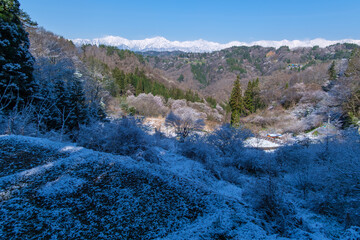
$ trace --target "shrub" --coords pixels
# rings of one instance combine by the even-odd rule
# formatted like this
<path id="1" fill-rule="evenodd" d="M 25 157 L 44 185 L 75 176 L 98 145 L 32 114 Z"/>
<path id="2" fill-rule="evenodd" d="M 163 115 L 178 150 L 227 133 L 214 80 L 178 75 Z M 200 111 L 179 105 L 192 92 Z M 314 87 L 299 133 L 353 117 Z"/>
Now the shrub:
<path id="1" fill-rule="evenodd" d="M 197 118 L 197 115 L 193 109 L 189 108 L 180 108 L 182 109 L 177 109 L 178 114 L 176 114 L 172 112 L 169 113 L 165 120 L 165 125 L 168 126 L 175 128 L 175 133 L 178 134 L 181 140 L 185 139 L 191 133 L 196 131 L 200 131 L 204 128 L 205 124 L 203 119 Z"/>
<path id="2" fill-rule="evenodd" d="M 281 100 L 281 105 L 286 109 L 287 109 L 295 105 L 301 100 L 302 97 L 303 96 L 294 89 L 292 88 L 286 90 L 285 94 Z"/>
<path id="3" fill-rule="evenodd" d="M 83 146 L 89 148 L 96 150 L 101 151 L 123 155 L 132 155 L 136 154 L 138 150 L 145 150 L 147 146 L 151 144 L 150 137 L 146 133 L 141 127 L 141 123 L 139 120 L 132 118 L 124 118 L 126 119 L 115 120 L 115 121 L 103 123 L 99 122 L 93 123 L 86 126 L 81 126 L 78 135 L 78 143 Z"/>
<path id="4" fill-rule="evenodd" d="M 30 136 L 35 134 L 37 132 L 37 128 L 33 118 L 34 114 L 34 108 L 32 105 L 28 105 L 19 110 L 15 109 L 15 107 L 12 111 L 8 111 L 6 115 L 1 115 L 1 112 L 0 115 L 0 127 L 1 133 L 20 135 L 26 135 Z"/>
<path id="5" fill-rule="evenodd" d="M 221 159 L 217 151 L 210 145 L 205 141 L 205 138 L 197 135 L 193 135 L 185 140 L 185 141 L 179 144 L 178 153 L 188 158 L 199 162 L 205 165 L 205 167 L 213 173 L 217 178 L 221 178 L 219 171 L 219 167 L 221 166 Z"/>
<path id="6" fill-rule="evenodd" d="M 278 233 L 285 236 L 290 234 L 292 228 L 296 225 L 300 225 L 302 222 L 295 218 L 295 212 L 294 207 L 292 203 L 286 201 L 279 189 L 278 183 L 272 178 L 270 177 L 266 179 L 261 179 L 257 180 L 248 186 L 244 191 L 244 197 L 250 204 L 254 209 L 258 211 L 262 219 L 266 221 L 267 223 L 266 227 L 268 232 Z"/>
<path id="7" fill-rule="evenodd" d="M 164 107 L 164 100 L 162 97 L 158 96 L 154 96 L 150 93 L 151 94 L 147 94 L 141 93 L 143 94 L 140 94 L 136 97 L 132 95 L 127 98 L 128 105 L 133 108 L 135 108 L 138 113 L 144 116 L 155 116 L 153 117 L 161 116 L 165 116 L 166 114 L 169 110 L 165 105 Z"/>
<path id="8" fill-rule="evenodd" d="M 237 128 L 231 127 L 230 124 L 227 124 L 220 127 L 220 128 L 216 130 L 207 137 L 208 142 L 225 156 L 232 156 L 234 152 L 234 151 L 238 151 L 243 149 L 243 144 L 244 140 L 251 136 L 252 136 L 252 134 L 250 130 L 241 127 Z"/>

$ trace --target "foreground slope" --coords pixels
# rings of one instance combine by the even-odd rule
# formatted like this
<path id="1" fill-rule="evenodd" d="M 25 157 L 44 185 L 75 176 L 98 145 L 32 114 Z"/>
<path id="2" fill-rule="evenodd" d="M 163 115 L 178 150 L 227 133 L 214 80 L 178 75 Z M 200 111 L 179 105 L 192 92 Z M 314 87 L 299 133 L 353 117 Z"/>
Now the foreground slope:
<path id="1" fill-rule="evenodd" d="M 160 148 L 154 148 L 160 158 L 160 162 L 156 164 L 143 161 L 137 161 L 129 157 L 98 152 L 68 144 L 53 142 L 45 139 L 17 136 L 0 136 L 0 160 L 1 164 L 0 181 L 0 238 L 7 239 L 15 238 L 78 239 L 275 239 L 278 235 L 267 235 L 265 230 L 255 211 L 242 200 L 242 189 L 238 186 L 217 179 L 201 164 Z M 303 211 L 300 217 L 308 224 L 297 227 L 289 237 L 300 239 L 326 239 L 330 231 L 339 231 L 338 226 L 320 216 Z M 243 176 L 245 182 L 250 180 Z"/>
<path id="2" fill-rule="evenodd" d="M 160 167 L 143 162 L 137 162 L 131 158 L 96 152 L 75 146 L 61 144 L 42 139 L 14 136 L 1 136 L 0 140 L 2 164 L 5 160 L 8 165 L 2 167 L 0 182 L 0 216 L 1 221 L 0 234 L 1 238 L 48 238 L 52 237 L 77 239 L 81 238 L 94 239 L 119 238 L 146 239 L 164 237 L 171 233 L 176 237 L 176 231 L 182 231 L 191 225 L 196 234 L 203 234 L 207 232 L 199 233 L 197 228 L 211 226 L 212 222 L 217 220 L 216 216 L 211 216 L 218 210 L 230 211 L 241 206 L 235 201 L 216 194 L 202 184 L 195 184 L 187 179 L 176 174 L 166 171 Z M 186 230 L 187 234 L 192 235 L 191 230 Z"/>

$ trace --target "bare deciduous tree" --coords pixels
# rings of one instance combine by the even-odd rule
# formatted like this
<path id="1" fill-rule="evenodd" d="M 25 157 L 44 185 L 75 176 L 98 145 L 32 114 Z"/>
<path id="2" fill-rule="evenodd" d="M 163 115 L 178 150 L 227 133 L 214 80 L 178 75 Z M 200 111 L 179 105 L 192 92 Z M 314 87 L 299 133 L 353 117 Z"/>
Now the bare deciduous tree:
<path id="1" fill-rule="evenodd" d="M 181 116 L 177 115 L 172 112 L 170 112 L 166 118 L 165 123 L 168 126 L 174 127 L 175 129 L 176 134 L 179 135 L 182 140 L 186 138 L 190 133 L 196 131 L 200 131 L 204 128 L 205 124 L 203 119 L 194 119 L 191 115 L 187 115 Z"/>
<path id="2" fill-rule="evenodd" d="M 62 141 L 65 130 L 66 123 L 69 119 L 69 118 L 74 110 L 75 110 L 75 107 L 69 110 L 64 106 L 63 108 L 56 107 L 56 109 L 58 112 L 60 116 L 61 120 L 61 126 L 60 141 Z"/>

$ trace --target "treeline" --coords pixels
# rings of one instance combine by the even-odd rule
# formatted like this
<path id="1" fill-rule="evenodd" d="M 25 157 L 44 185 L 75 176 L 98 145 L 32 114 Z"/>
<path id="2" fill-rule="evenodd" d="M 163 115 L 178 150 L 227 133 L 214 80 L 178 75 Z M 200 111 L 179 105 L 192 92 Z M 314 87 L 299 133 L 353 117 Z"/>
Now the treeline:
<path id="1" fill-rule="evenodd" d="M 196 92 L 190 89 L 186 91 L 176 87 L 169 87 L 164 84 L 157 81 L 146 76 L 145 72 L 137 67 L 131 70 L 133 72 L 126 72 L 118 67 L 110 67 L 107 62 L 96 56 L 90 56 L 85 54 L 83 59 L 92 73 L 93 77 L 97 78 L 101 82 L 112 97 L 118 97 L 130 93 L 136 96 L 142 93 L 151 93 L 155 96 L 156 95 L 164 97 L 166 101 L 170 98 L 175 99 L 184 99 L 193 102 L 204 102 L 204 99 Z M 99 45 L 99 49 L 105 49 L 107 56 L 117 55 L 122 60 L 136 56 L 140 63 L 146 63 L 142 55 L 135 53 L 129 50 L 122 50 L 112 46 Z M 84 53 L 89 45 L 83 45 L 82 49 Z M 211 105 L 216 106 L 216 100 L 212 99 Z M 179 81 L 183 81 L 184 76 L 180 76 Z"/>
<path id="2" fill-rule="evenodd" d="M 81 124 L 87 123 L 94 119 L 100 119 L 105 117 L 101 102 L 100 91 L 91 79 L 82 73 L 78 72 L 74 57 L 64 54 L 66 46 L 73 43 L 55 37 L 34 43 L 47 51 L 35 51 L 36 60 L 29 51 L 30 44 L 28 34 L 25 29 L 29 22 L 32 22 L 31 28 L 34 29 L 34 34 L 41 34 L 43 30 L 36 31 L 36 26 L 25 13 L 20 10 L 20 3 L 16 0 L 11 0 L 3 3 L 2 8 L 0 26 L 0 41 L 5 43 L 0 52 L 0 128 L 9 134 L 25 134 L 25 129 L 37 134 L 59 129 L 62 135 L 67 132 L 78 129 Z"/>
<path id="3" fill-rule="evenodd" d="M 106 50 L 106 54 L 109 56 L 114 55 L 112 54 L 116 54 L 120 57 L 119 58 L 123 60 L 124 59 L 128 56 L 129 56 L 133 55 L 137 57 L 140 63 L 144 64 L 145 63 L 145 59 L 144 58 L 141 54 L 137 54 L 129 50 L 125 49 L 125 50 L 117 48 L 118 47 L 112 46 L 107 46 L 102 44 L 98 46 Z M 83 46 L 86 47 L 86 46 L 87 45 Z"/>
<path id="4" fill-rule="evenodd" d="M 163 96 L 167 101 L 169 98 L 176 99 L 185 99 L 192 102 L 203 102 L 202 98 L 199 97 L 198 93 L 191 90 L 184 91 L 178 88 L 173 87 L 171 88 L 166 87 L 164 84 L 157 82 L 147 77 L 143 71 L 141 71 L 137 68 L 134 73 L 127 73 L 117 68 L 111 71 L 113 80 L 109 87 L 110 94 L 114 97 L 120 96 L 125 94 L 129 91 L 136 96 L 142 93 L 151 93 L 155 96 L 156 95 Z"/>
<path id="5" fill-rule="evenodd" d="M 351 87 L 350 85 L 351 92 L 343 106 L 343 109 L 346 114 L 346 125 L 355 125 L 360 127 L 360 48 L 353 49 L 352 55 L 348 63 L 348 67 L 345 73 L 347 79 L 351 79 L 353 83 Z M 329 69 L 330 79 L 334 68 L 332 65 Z M 334 76 L 336 77 L 336 71 Z"/>

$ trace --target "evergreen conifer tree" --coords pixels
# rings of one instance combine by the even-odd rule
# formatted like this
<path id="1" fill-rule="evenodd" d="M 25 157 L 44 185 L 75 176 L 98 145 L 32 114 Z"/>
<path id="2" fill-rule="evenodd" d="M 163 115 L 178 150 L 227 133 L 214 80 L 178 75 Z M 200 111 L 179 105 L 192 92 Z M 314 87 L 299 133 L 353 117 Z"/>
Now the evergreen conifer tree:
<path id="1" fill-rule="evenodd" d="M 235 126 L 239 126 L 240 122 L 240 117 L 245 115 L 245 111 L 242 94 L 239 75 L 234 83 L 234 84 L 230 98 L 229 105 L 230 103 L 231 111 L 231 125 L 237 127 Z"/>
<path id="2" fill-rule="evenodd" d="M 257 79 L 253 81 L 249 81 L 247 88 L 244 94 L 244 104 L 246 111 L 247 114 L 250 114 L 256 112 L 256 110 L 263 107 L 263 103 L 260 94 L 259 81 L 258 77 Z"/>
<path id="3" fill-rule="evenodd" d="M 7 102 L 7 108 L 9 109 L 14 107 L 18 104 L 20 106 L 25 104 L 33 99 L 37 93 L 38 89 L 32 74 L 33 70 L 34 59 L 29 50 L 29 44 L 28 34 L 25 30 L 20 18 L 25 14 L 19 9 L 20 5 L 18 0 L 0 0 L 0 44 L 1 48 L 0 55 L 0 93 L 2 94 L 1 103 Z"/>
<path id="4" fill-rule="evenodd" d="M 79 79 L 72 79 L 74 80 L 70 83 L 69 90 L 69 104 L 68 108 L 70 112 L 69 121 L 68 119 L 68 124 L 67 124 L 70 129 L 78 129 L 81 123 L 82 124 L 86 123 L 87 119 L 88 119 L 88 115 L 85 97 L 83 88 L 82 83 Z"/>
<path id="5" fill-rule="evenodd" d="M 330 80 L 336 80 L 337 76 L 337 74 L 335 68 L 335 61 L 333 61 L 329 69 L 328 68 L 328 72 Z"/>
<path id="6" fill-rule="evenodd" d="M 116 84 L 116 88 L 120 91 L 115 94 L 121 93 L 119 94 L 123 94 L 126 86 L 125 79 L 125 75 L 123 71 L 118 69 L 119 68 L 115 68 L 112 72 L 112 75 Z"/>
<path id="7" fill-rule="evenodd" d="M 253 113 L 255 110 L 254 99 L 254 95 L 253 88 L 254 86 L 252 81 L 249 81 L 246 89 L 244 95 L 244 104 L 247 114 Z"/>
<path id="8" fill-rule="evenodd" d="M 136 95 L 138 95 L 143 92 L 143 90 L 142 79 L 139 78 L 137 82 L 136 89 Z"/>

